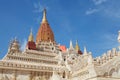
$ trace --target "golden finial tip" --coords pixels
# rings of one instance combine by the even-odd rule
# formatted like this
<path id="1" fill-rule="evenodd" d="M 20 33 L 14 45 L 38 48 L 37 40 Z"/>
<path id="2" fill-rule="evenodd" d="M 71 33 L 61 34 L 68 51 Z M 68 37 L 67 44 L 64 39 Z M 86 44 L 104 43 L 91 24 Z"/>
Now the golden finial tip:
<path id="1" fill-rule="evenodd" d="M 34 37 L 33 36 L 32 29 L 30 30 L 30 34 L 28 40 L 30 43 L 31 41 L 34 42 Z"/>
<path id="2" fill-rule="evenodd" d="M 76 44 L 75 48 L 78 52 L 80 50 L 79 43 L 78 45 L 78 40 L 76 40 Z"/>
<path id="3" fill-rule="evenodd" d="M 44 7 L 43 16 L 42 23 L 43 23 L 47 22 L 46 13 L 46 9 Z"/>

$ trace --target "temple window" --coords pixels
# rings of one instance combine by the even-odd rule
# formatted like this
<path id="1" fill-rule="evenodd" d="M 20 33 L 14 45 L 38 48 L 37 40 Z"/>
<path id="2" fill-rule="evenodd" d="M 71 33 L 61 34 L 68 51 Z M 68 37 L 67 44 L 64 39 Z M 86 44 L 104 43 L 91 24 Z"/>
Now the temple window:
<path id="1" fill-rule="evenodd" d="M 51 49 L 54 50 L 54 48 Z"/>
<path id="2" fill-rule="evenodd" d="M 64 58 L 64 61 L 66 61 L 66 58 Z"/>
<path id="3" fill-rule="evenodd" d="M 49 36 L 48 39 L 49 41 Z"/>
<path id="4" fill-rule="evenodd" d="M 109 76 L 113 76 L 112 75 L 115 71 L 114 67 L 113 69 L 110 70 L 109 75 Z"/>
<path id="5" fill-rule="evenodd" d="M 63 73 L 63 78 L 65 78 L 65 70 Z"/>

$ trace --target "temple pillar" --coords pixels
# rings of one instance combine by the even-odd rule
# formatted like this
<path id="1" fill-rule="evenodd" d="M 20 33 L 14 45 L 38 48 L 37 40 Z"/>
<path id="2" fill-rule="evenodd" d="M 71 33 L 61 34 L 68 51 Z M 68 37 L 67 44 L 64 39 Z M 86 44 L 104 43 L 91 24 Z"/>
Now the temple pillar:
<path id="1" fill-rule="evenodd" d="M 12 80 L 17 80 L 17 76 L 16 78 L 17 74 L 16 76 L 16 71 L 17 70 L 13 71 L 13 75 Z"/>
<path id="2" fill-rule="evenodd" d="M 32 80 L 33 78 L 33 73 L 31 72 L 29 76 L 29 80 Z"/>

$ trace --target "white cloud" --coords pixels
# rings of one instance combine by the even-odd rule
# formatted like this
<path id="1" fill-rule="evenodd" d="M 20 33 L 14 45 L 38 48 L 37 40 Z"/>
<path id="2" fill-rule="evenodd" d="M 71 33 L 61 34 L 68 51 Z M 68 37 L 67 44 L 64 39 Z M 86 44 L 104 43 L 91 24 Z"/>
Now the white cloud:
<path id="1" fill-rule="evenodd" d="M 39 1 L 38 3 L 34 3 L 34 10 L 35 8 L 34 12 L 39 13 L 43 11 L 44 7 Z"/>
<path id="2" fill-rule="evenodd" d="M 27 40 L 25 38 L 22 42 L 21 48 L 22 52 L 26 47 L 27 43 Z"/>
<path id="3" fill-rule="evenodd" d="M 101 4 L 107 1 L 108 0 L 92 0 L 93 4 L 94 2 L 95 7 L 93 8 L 89 8 L 85 13 L 86 15 L 90 15 L 95 13 L 101 10 Z M 99 6 L 98 7 L 98 5 L 99 5 Z"/>
<path id="4" fill-rule="evenodd" d="M 107 40 L 111 41 L 112 42 L 113 41 L 117 41 L 117 36 L 119 35 L 113 34 L 106 34 L 102 37 L 105 38 Z"/>
<path id="5" fill-rule="evenodd" d="M 94 5 L 93 7 L 90 7 L 90 9 L 86 10 L 85 14 L 88 15 L 95 13 L 97 13 L 99 10 L 99 14 L 100 14 L 106 17 L 119 18 L 120 18 L 120 9 L 119 8 L 120 0 L 92 0 L 92 1 Z M 117 2 L 116 3 L 116 1 L 117 1 Z M 106 4 L 103 4 L 104 3 Z"/>
<path id="6" fill-rule="evenodd" d="M 93 1 L 95 5 L 99 5 L 107 1 L 108 0 L 91 0 Z"/>
<path id="7" fill-rule="evenodd" d="M 104 41 L 102 44 L 104 49 L 105 48 L 111 48 L 118 47 L 119 43 L 118 44 L 117 37 L 119 35 L 115 34 L 106 34 L 102 36 L 102 40 Z"/>
<path id="8" fill-rule="evenodd" d="M 48 12 L 49 9 L 48 6 L 44 5 L 39 2 L 34 3 L 36 2 L 33 3 L 34 8 L 33 12 L 36 13 L 42 13 L 45 7 L 46 8 Z M 40 23 L 41 19 L 40 20 L 41 16 L 42 15 L 38 15 L 35 17 L 35 21 L 38 23 Z"/>
<path id="9" fill-rule="evenodd" d="M 112 9 L 106 8 L 104 8 L 104 14 L 110 17 L 119 18 L 120 18 L 120 10 L 116 8 L 114 9 L 110 8 Z"/>
<path id="10" fill-rule="evenodd" d="M 86 15 L 94 14 L 95 13 L 99 11 L 98 9 L 91 9 L 90 7 L 90 9 L 86 11 Z"/>
<path id="11" fill-rule="evenodd" d="M 34 6 L 34 12 L 39 13 L 41 13 L 44 9 L 45 8 L 48 10 L 49 9 L 48 6 L 46 6 L 42 4 L 39 2 L 33 4 Z"/>

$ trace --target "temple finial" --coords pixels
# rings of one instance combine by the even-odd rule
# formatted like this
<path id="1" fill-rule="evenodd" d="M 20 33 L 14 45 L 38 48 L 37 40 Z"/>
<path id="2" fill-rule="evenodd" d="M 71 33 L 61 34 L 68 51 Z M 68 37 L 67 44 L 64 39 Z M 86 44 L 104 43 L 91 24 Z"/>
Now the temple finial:
<path id="1" fill-rule="evenodd" d="M 34 42 L 34 38 L 33 35 L 32 30 L 31 28 L 30 34 L 28 40 L 30 42 Z"/>
<path id="2" fill-rule="evenodd" d="M 70 45 L 69 49 L 74 49 L 73 46 L 73 44 L 71 40 L 70 41 Z"/>
<path id="3" fill-rule="evenodd" d="M 46 9 L 44 7 L 43 16 L 42 23 L 43 23 L 47 22 L 46 13 Z"/>
<path id="4" fill-rule="evenodd" d="M 76 39 L 76 44 L 75 49 L 78 51 L 80 51 L 80 48 L 77 40 Z"/>
<path id="5" fill-rule="evenodd" d="M 87 50 L 85 46 L 84 47 L 84 55 L 87 55 Z"/>

